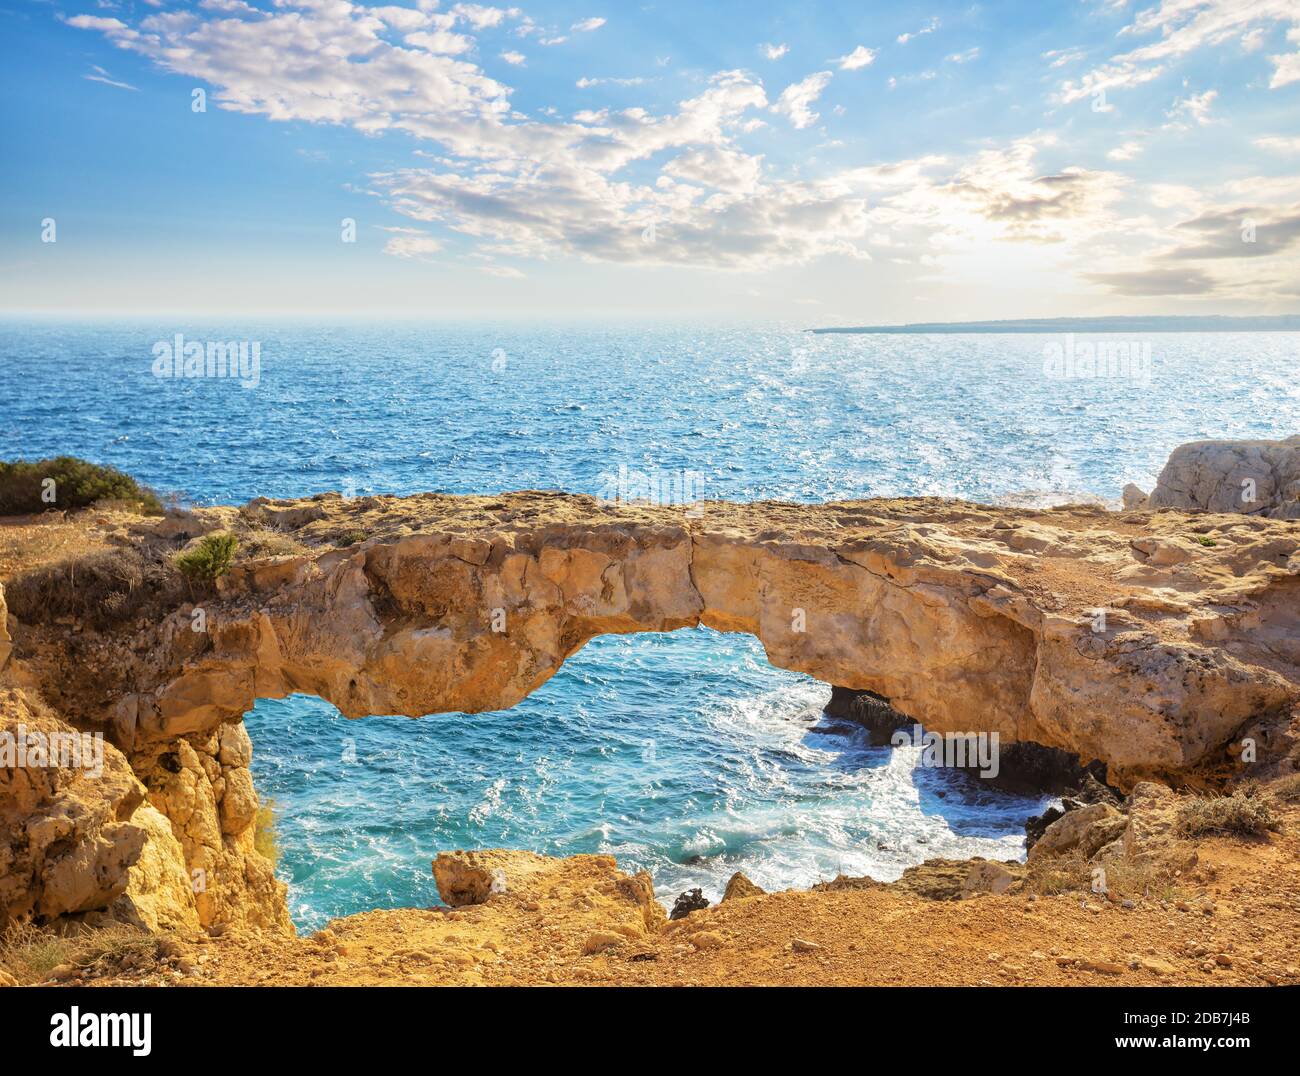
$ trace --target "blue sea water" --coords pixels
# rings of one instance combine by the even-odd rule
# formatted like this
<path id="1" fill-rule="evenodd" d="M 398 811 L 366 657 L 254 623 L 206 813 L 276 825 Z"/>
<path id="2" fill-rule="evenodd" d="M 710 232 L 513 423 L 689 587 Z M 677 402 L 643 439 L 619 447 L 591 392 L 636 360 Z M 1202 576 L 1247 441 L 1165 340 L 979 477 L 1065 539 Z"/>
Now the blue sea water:
<path id="1" fill-rule="evenodd" d="M 1128 480 L 1148 489 L 1171 448 L 1190 439 L 1288 436 L 1300 430 L 1300 333 L 1150 334 L 1152 378 L 1051 379 L 1042 370 L 1049 337 L 1029 335 L 811 336 L 791 327 L 604 326 L 31 321 L 0 321 L 0 459 L 69 453 L 121 467 L 157 489 L 206 504 L 337 490 L 350 494 L 550 488 L 600 493 L 619 468 L 670 476 L 693 471 L 700 497 L 817 500 L 888 495 L 941 495 L 1047 503 L 1090 495 L 1113 500 Z M 807 885 L 841 871 L 890 879 L 928 856 L 1022 855 L 1024 818 L 1040 801 L 997 793 L 964 776 L 914 768 L 914 751 L 871 748 L 854 728 L 823 716 L 826 686 L 769 666 L 755 640 L 702 630 L 594 640 L 533 696 L 504 713 L 347 721 L 318 699 L 263 700 L 248 717 L 258 789 L 276 802 L 280 866 L 300 929 L 361 909 L 436 903 L 428 861 L 443 848 L 505 846 L 555 853 L 612 852 L 625 867 L 650 869 L 662 900 L 697 884 L 713 899 L 737 868 L 767 888 Z M 152 375 L 155 342 L 186 339 L 258 341 L 261 376 L 255 389 L 229 379 L 162 379 Z"/>

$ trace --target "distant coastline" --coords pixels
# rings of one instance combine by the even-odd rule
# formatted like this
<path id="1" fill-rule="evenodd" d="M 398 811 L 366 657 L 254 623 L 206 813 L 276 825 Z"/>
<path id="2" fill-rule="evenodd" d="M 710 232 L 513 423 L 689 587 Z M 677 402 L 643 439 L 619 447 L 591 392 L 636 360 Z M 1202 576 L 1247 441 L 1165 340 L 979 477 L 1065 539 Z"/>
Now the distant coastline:
<path id="1" fill-rule="evenodd" d="M 815 334 L 914 334 L 1088 332 L 1094 333 L 1185 332 L 1300 331 L 1300 314 L 1265 316 L 1157 316 L 1069 317 L 938 323 L 920 323 L 850 327 L 821 327 L 807 330 Z"/>

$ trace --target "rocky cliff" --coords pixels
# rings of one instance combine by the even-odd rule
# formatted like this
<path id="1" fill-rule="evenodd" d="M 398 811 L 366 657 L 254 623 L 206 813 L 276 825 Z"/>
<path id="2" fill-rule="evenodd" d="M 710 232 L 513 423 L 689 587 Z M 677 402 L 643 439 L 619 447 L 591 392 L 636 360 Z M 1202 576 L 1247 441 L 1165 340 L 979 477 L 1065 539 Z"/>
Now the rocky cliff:
<path id="1" fill-rule="evenodd" d="M 165 916 L 288 931 L 282 889 L 252 845 L 256 805 L 242 716 L 258 698 L 304 692 L 324 697 L 349 716 L 505 709 L 535 690 L 595 635 L 705 627 L 757 636 L 772 663 L 845 688 L 870 691 L 935 732 L 998 732 L 1004 742 L 1030 741 L 1106 764 L 1110 782 L 1125 789 L 1146 778 L 1200 783 L 1274 762 L 1300 694 L 1300 538 L 1292 522 L 1249 515 L 1176 511 L 1111 513 L 1087 505 L 1032 512 L 921 498 L 814 505 L 704 503 L 690 507 L 636 507 L 553 493 L 525 492 L 493 497 L 318 497 L 176 513 L 161 520 L 92 513 L 77 524 L 94 563 L 43 563 L 39 544 L 5 576 L 12 641 L 0 711 L 11 725 L 31 715 L 107 736 L 110 778 L 0 789 L 8 845 L 0 845 L 0 895 L 9 914 L 51 917 L 115 908 L 146 923 Z M 213 586 L 173 586 L 171 557 L 215 530 L 238 535 L 246 555 Z M 94 886 L 59 881 L 82 870 L 94 874 Z"/>

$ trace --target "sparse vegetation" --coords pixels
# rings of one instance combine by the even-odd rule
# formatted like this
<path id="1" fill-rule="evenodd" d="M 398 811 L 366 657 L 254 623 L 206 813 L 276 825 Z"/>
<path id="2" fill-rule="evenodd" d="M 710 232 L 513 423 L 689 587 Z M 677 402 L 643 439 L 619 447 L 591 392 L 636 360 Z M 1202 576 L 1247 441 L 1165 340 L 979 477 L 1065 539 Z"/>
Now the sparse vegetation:
<path id="1" fill-rule="evenodd" d="M 1046 857 L 1030 862 L 1025 880 L 1026 891 L 1044 895 L 1054 895 L 1068 892 L 1093 893 L 1094 872 L 1099 865 L 1103 868 L 1106 890 L 1119 899 L 1175 900 L 1184 894 L 1168 866 L 1168 861 L 1124 856 L 1109 857 L 1104 863 L 1094 863 L 1085 858 L 1080 849 L 1076 848 L 1062 855 Z"/>
<path id="2" fill-rule="evenodd" d="M 35 514 L 52 509 L 65 510 L 82 508 L 106 502 L 112 502 L 148 514 L 162 514 L 162 506 L 156 494 L 119 470 L 70 456 L 61 456 L 39 461 L 0 461 L 0 516 Z"/>
<path id="3" fill-rule="evenodd" d="M 1206 547 L 1213 547 L 1217 544 L 1215 539 L 1205 535 L 1197 536 L 1198 543 Z"/>
<path id="4" fill-rule="evenodd" d="M 239 560 L 254 560 L 282 556 L 297 556 L 310 552 L 310 547 L 291 535 L 266 527 L 256 527 L 239 534 Z"/>
<path id="5" fill-rule="evenodd" d="M 1089 890 L 1091 883 L 1091 866 L 1077 848 L 1058 856 L 1044 856 L 1029 863 L 1024 884 L 1027 891 L 1043 895 L 1053 895 L 1065 892 Z"/>
<path id="6" fill-rule="evenodd" d="M 192 548 L 177 555 L 174 562 L 183 575 L 192 582 L 210 583 L 226 573 L 234 563 L 235 553 L 239 545 L 239 539 L 233 534 L 207 534 Z"/>
<path id="7" fill-rule="evenodd" d="M 275 801 L 270 798 L 260 801 L 254 823 L 254 849 L 274 866 L 278 864 L 279 852 L 274 826 L 275 820 Z"/>
<path id="8" fill-rule="evenodd" d="M 337 538 L 337 546 L 346 547 L 365 541 L 368 536 L 364 530 L 356 529 L 347 532 Z"/>
<path id="9" fill-rule="evenodd" d="M 1273 784 L 1270 790 L 1279 801 L 1290 804 L 1300 803 L 1300 772 L 1283 778 Z"/>
<path id="10" fill-rule="evenodd" d="M 6 599 L 14 615 L 25 623 L 45 623 L 71 617 L 100 631 L 139 615 L 161 616 L 185 600 L 187 587 L 177 569 L 162 555 L 132 546 L 95 552 L 24 573 L 12 579 L 6 586 Z"/>
<path id="11" fill-rule="evenodd" d="M 56 968 L 66 965 L 85 970 L 98 963 L 115 964 L 138 957 L 151 957 L 157 950 L 158 940 L 151 934 L 123 924 L 117 924 L 97 929 L 82 929 L 74 933 L 57 933 L 27 924 L 14 924 L 0 938 L 0 964 L 23 985 L 45 981 Z"/>
<path id="12" fill-rule="evenodd" d="M 1191 837 L 1213 834 L 1237 836 L 1259 836 L 1278 829 L 1279 823 L 1267 799 L 1253 787 L 1244 787 L 1224 796 L 1193 796 L 1179 805 L 1176 816 L 1176 829 L 1180 836 Z"/>

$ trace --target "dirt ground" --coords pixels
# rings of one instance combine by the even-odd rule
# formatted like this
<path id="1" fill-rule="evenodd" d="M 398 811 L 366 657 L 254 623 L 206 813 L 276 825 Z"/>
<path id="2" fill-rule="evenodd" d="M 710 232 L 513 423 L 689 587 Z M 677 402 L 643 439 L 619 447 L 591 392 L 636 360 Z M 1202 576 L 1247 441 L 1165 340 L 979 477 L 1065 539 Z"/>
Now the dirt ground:
<path id="1" fill-rule="evenodd" d="M 578 857 L 564 861 L 523 888 L 468 907 L 374 911 L 337 920 L 316 935 L 288 939 L 256 934 L 201 935 L 164 944 L 164 956 L 139 961 L 135 967 L 98 967 L 64 980 L 91 984 L 426 985 L 608 984 L 613 985 L 1227 985 L 1300 985 L 1300 809 L 1289 810 L 1283 833 L 1261 839 L 1211 838 L 1198 845 L 1199 864 L 1167 900 L 1137 899 L 1131 909 L 1085 893 L 980 895 L 959 902 L 922 900 L 890 886 L 844 891 L 782 892 L 727 901 L 677 922 L 643 928 L 638 907 L 616 897 L 610 857 Z"/>

